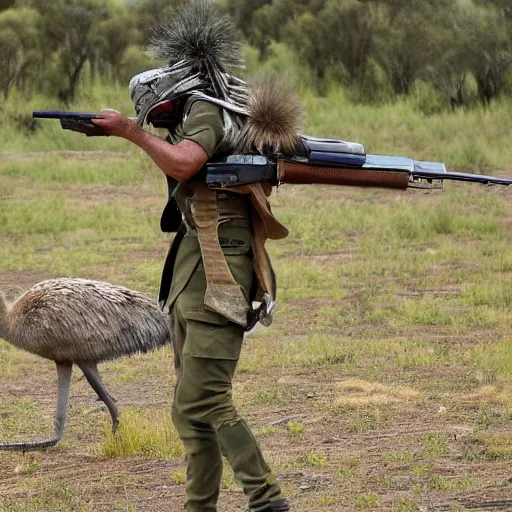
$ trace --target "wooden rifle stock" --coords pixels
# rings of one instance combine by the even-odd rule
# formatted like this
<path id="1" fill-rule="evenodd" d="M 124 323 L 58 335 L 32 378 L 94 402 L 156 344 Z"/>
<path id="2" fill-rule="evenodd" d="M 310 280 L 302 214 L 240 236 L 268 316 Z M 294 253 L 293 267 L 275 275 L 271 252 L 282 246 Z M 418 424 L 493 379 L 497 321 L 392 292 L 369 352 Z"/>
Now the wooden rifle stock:
<path id="1" fill-rule="evenodd" d="M 409 173 L 406 171 L 387 171 L 375 170 L 364 168 L 332 168 L 279 160 L 278 163 L 278 178 L 280 183 L 297 184 L 322 184 L 352 186 L 367 187 L 382 187 L 389 188 L 406 189 L 409 184 Z"/>

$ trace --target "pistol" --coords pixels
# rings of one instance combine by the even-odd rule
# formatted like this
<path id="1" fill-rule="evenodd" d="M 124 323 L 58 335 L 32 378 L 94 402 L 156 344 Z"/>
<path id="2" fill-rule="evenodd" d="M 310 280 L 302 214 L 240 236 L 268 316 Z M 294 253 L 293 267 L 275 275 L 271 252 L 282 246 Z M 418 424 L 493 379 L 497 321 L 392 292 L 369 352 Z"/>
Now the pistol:
<path id="1" fill-rule="evenodd" d="M 33 111 L 33 118 L 44 119 L 59 119 L 61 126 L 64 130 L 69 130 L 85 134 L 87 136 L 108 136 L 104 129 L 94 124 L 91 120 L 94 119 L 99 119 L 103 116 L 93 113 L 69 112 L 61 111 Z"/>

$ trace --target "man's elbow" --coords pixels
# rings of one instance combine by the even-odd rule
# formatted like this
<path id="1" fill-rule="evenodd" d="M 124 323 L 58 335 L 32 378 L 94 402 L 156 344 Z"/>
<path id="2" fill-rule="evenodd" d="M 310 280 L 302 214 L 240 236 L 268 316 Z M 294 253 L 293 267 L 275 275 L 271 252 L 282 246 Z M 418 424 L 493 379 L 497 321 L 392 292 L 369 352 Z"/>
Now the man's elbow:
<path id="1" fill-rule="evenodd" d="M 179 182 L 184 184 L 191 180 L 202 168 L 203 164 L 199 165 L 198 163 L 194 162 L 186 161 L 181 162 L 175 162 L 173 166 L 168 168 L 164 169 L 165 174 L 174 178 Z"/>
<path id="2" fill-rule="evenodd" d="M 175 158 L 172 166 L 173 167 L 163 171 L 167 174 L 175 178 L 181 183 L 186 183 L 189 181 L 201 170 L 208 160 L 208 155 L 200 145 L 192 141 L 185 140 L 176 146 Z"/>

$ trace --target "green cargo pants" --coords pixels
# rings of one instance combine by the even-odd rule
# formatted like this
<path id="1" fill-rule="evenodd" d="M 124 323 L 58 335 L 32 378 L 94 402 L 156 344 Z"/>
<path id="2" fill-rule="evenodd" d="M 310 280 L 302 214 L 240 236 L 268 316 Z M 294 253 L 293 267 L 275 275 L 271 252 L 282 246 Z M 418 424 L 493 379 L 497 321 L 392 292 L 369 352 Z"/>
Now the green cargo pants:
<path id="1" fill-rule="evenodd" d="M 255 508 L 280 497 L 281 492 L 274 476 L 264 459 L 259 446 L 247 424 L 240 418 L 232 402 L 232 381 L 240 354 L 244 333 L 242 328 L 216 313 L 203 309 L 203 302 L 206 286 L 205 273 L 200 261 L 188 279 L 179 273 L 186 271 L 185 256 L 189 266 L 194 254 L 200 254 L 197 238 L 185 237 L 177 256 L 173 281 L 184 286 L 171 305 L 171 321 L 174 332 L 174 352 L 177 380 L 172 411 L 173 422 L 184 444 L 187 460 L 186 499 L 185 510 L 192 512 L 215 512 L 219 494 L 222 471 L 222 452 L 226 457 L 233 470 L 236 480 L 243 488 L 249 499 L 249 506 Z M 226 228 L 220 230 L 221 243 L 232 273 L 236 281 L 241 284 L 248 298 L 252 287 L 253 273 L 249 230 L 244 228 Z M 183 263 L 180 269 L 180 259 Z"/>

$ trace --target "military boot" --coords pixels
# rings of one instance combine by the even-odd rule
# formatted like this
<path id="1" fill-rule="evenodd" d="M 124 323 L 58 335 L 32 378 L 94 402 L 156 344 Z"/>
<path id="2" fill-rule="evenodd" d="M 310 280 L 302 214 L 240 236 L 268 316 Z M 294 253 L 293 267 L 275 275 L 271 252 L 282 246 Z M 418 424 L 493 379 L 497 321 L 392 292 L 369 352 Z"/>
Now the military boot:
<path id="1" fill-rule="evenodd" d="M 255 508 L 249 508 L 249 512 L 288 512 L 290 510 L 288 501 L 285 499 L 279 499 L 277 500 L 273 500 L 263 505 L 259 506 Z"/>

